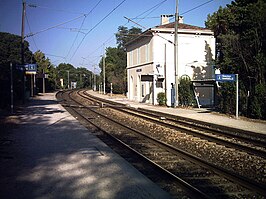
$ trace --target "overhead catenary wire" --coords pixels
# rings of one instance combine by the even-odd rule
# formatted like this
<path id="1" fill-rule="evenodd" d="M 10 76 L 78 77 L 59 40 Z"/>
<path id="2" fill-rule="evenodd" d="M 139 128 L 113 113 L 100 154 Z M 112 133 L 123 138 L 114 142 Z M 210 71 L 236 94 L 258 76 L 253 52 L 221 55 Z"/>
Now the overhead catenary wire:
<path id="1" fill-rule="evenodd" d="M 92 12 L 102 1 L 103 0 L 99 0 L 95 6 L 88 12 L 90 13 L 87 13 L 85 18 L 83 20 L 79 29 L 73 42 L 66 56 L 67 58 L 69 56 L 70 52 L 73 47 L 75 43 L 82 28 L 84 24 L 86 18 L 91 12 L 92 14 Z"/>
<path id="2" fill-rule="evenodd" d="M 188 13 L 196 9 L 209 3 L 215 0 L 210 0 L 197 6 L 187 11 L 180 14 L 181 15 L 187 14 Z M 129 17 L 123 17 L 125 18 L 129 21 L 130 21 L 139 26 L 145 29 L 148 29 L 146 30 L 151 32 L 151 29 L 149 29 L 136 22 L 131 19 L 127 18 Z M 165 40 L 174 45 L 175 44 L 171 41 L 156 33 L 153 33 L 156 35 L 160 37 Z M 137 19 L 136 17 L 135 19 Z"/>
<path id="3" fill-rule="evenodd" d="M 127 0 L 124 0 L 122 1 L 113 9 L 104 17 L 94 26 L 86 33 L 76 49 L 73 54 L 70 60 L 71 62 L 72 58 L 73 58 L 80 47 L 84 40 L 90 32 L 91 32 L 100 24 L 108 17 L 117 9 Z"/>
<path id="4" fill-rule="evenodd" d="M 166 38 L 160 35 L 155 32 L 154 32 L 150 29 L 148 29 L 145 27 L 136 22 L 132 20 L 127 17 L 124 16 L 124 18 L 125 18 L 129 21 L 130 21 L 135 24 L 145 29 L 146 29 L 148 30 L 147 31 L 151 32 L 155 35 L 160 37 L 161 38 L 174 45 L 174 43 L 170 40 L 169 40 Z"/>
<path id="5" fill-rule="evenodd" d="M 199 5 L 184 12 L 179 15 L 184 15 L 190 12 L 203 6 L 215 0 L 210 0 L 206 2 Z"/>
<path id="6" fill-rule="evenodd" d="M 164 3 L 169 0 L 164 0 L 162 1 L 157 4 L 153 6 L 147 10 L 143 12 L 135 17 L 136 18 L 145 14 L 148 12 L 150 12 L 146 15 L 145 16 L 145 17 L 152 13 L 153 12 L 157 9 Z M 115 39 L 113 34 L 112 36 L 111 36 L 100 46 L 87 56 L 88 57 L 92 54 L 94 54 L 98 50 L 105 44 L 107 44 Z M 127 25 L 130 22 L 126 22 L 123 26 Z"/>
<path id="7" fill-rule="evenodd" d="M 35 35 L 49 30 L 60 26 L 71 22 L 79 19 L 83 17 L 86 17 L 86 15 L 83 15 L 79 16 L 75 18 L 59 24 L 53 26 L 37 32 L 33 33 L 31 33 L 25 36 L 25 38 L 28 37 L 34 36 Z"/>
<path id="8" fill-rule="evenodd" d="M 63 12 L 67 13 L 74 14 L 84 15 L 86 13 L 76 12 L 75 12 L 67 10 L 59 9 L 51 8 L 44 6 L 40 6 L 36 4 L 28 4 L 28 7 L 34 8 L 38 8 L 47 9 L 59 12 Z"/>
<path id="9" fill-rule="evenodd" d="M 214 1 L 216 0 L 210 0 L 208 1 L 203 3 L 184 12 L 180 14 L 181 16 L 186 15 L 186 14 L 191 12 L 205 5 Z M 139 19 L 149 19 L 160 18 L 160 16 L 155 16 L 151 17 L 139 17 L 131 18 L 132 20 Z M 174 15 L 173 14 L 172 18 L 176 17 Z"/>
<path id="10" fill-rule="evenodd" d="M 30 32 L 32 32 L 31 29 L 30 24 L 26 13 L 25 15 L 28 27 Z M 36 44 L 34 37 L 32 37 L 32 39 L 36 49 L 36 51 L 39 49 Z"/>
<path id="11" fill-rule="evenodd" d="M 197 6 L 186 11 L 180 14 L 183 15 L 184 15 L 197 9 L 198 8 L 203 6 L 209 3 L 214 1 L 215 0 L 210 0 Z M 60 28 L 60 26 L 62 26 L 62 24 L 61 24 L 46 29 L 35 33 L 32 33 L 32 31 L 30 31 L 31 33 L 27 35 L 26 36 L 26 37 L 33 36 L 37 34 L 53 28 Z M 80 33 L 82 31 L 86 34 L 84 36 L 82 40 L 82 41 L 71 58 L 70 61 L 74 57 L 78 49 L 89 32 L 92 31 L 92 29 L 88 32 L 83 31 L 83 29 L 79 29 L 80 31 L 79 30 L 78 32 L 78 28 L 76 28 L 78 33 Z M 156 9 L 158 5 L 167 1 L 168 0 L 165 0 L 157 4 L 148 10 L 144 12 L 137 16 L 141 16 L 147 13 L 153 9 Z M 156 18 L 160 18 L 158 17 L 149 17 L 145 16 L 141 18 L 134 17 L 136 18 L 131 18 L 134 19 L 139 19 Z M 53 9 L 56 11 L 69 12 L 66 10 L 59 10 Z M 84 14 L 81 16 L 78 17 L 80 18 L 84 16 L 84 20 L 86 19 L 86 15 Z M 112 42 L 115 38 L 113 34 L 110 38 L 112 39 Z M 71 11 L 68 13 L 72 13 L 74 14 L 76 12 L 71 12 Z M 36 42 L 35 43 L 35 47 L 37 47 Z M 102 45 L 98 48 L 96 49 L 98 49 L 102 47 Z M 64 23 L 63 24 L 68 23 L 68 21 Z M 104 43 L 106 44 L 107 42 L 105 41 Z M 93 53 L 95 52 L 97 51 L 93 51 Z M 39 6 L 38 6 L 38 7 L 42 8 Z M 127 21 L 126 25 L 128 23 Z M 35 39 L 33 38 L 32 38 L 33 40 Z M 73 19 L 74 20 L 77 18 Z"/>

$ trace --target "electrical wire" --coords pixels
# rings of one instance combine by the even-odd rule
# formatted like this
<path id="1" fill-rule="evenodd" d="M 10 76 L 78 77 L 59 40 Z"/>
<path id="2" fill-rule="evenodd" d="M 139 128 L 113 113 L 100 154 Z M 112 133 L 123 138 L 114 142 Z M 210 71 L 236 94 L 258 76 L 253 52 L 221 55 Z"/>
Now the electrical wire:
<path id="1" fill-rule="evenodd" d="M 25 38 L 28 37 L 34 36 L 35 35 L 49 30 L 60 26 L 64 24 L 69 23 L 78 19 L 82 17 L 86 17 L 86 15 L 83 15 L 79 16 L 75 18 L 62 23 L 56 25 L 45 29 L 37 32 L 26 35 Z"/>
<path id="2" fill-rule="evenodd" d="M 148 12 L 149 12 L 144 18 L 146 17 L 157 9 L 164 3 L 168 0 L 164 0 L 160 2 L 147 10 L 136 16 L 135 18 L 139 18 L 138 17 L 143 15 Z M 114 35 L 112 35 L 112 36 L 108 38 L 104 43 L 95 50 L 86 57 L 88 57 L 96 52 L 98 51 L 96 50 L 98 50 L 104 46 L 104 44 L 105 44 L 109 43 L 115 39 L 114 37 L 113 39 Z M 130 22 L 128 22 L 123 25 L 124 26 L 126 25 Z"/>
<path id="3" fill-rule="evenodd" d="M 66 56 L 67 58 L 69 56 L 70 52 L 74 45 L 77 39 L 81 29 L 82 29 L 84 23 L 87 16 L 83 19 L 83 20 L 78 32 L 77 33 L 75 38 L 74 41 L 73 41 L 71 46 Z"/>
<path id="4" fill-rule="evenodd" d="M 28 4 L 28 7 L 35 8 L 40 8 L 47 9 L 59 12 L 64 12 L 74 14 L 84 15 L 86 13 L 75 12 L 67 10 L 58 9 L 46 7 L 45 6 L 41 6 L 34 4 Z"/>
<path id="5" fill-rule="evenodd" d="M 29 21 L 27 15 L 24 16 L 26 16 L 26 20 L 28 25 L 28 27 L 30 31 L 31 32 L 32 32 L 30 26 Z M 32 37 L 32 39 L 36 49 L 36 51 L 39 49 L 36 44 L 34 37 Z"/>
<path id="6" fill-rule="evenodd" d="M 183 15 L 182 16 L 186 14 L 199 8 L 205 5 L 214 1 L 215 0 L 210 0 L 197 6 L 182 13 L 179 15 Z M 156 18 L 160 18 L 160 16 L 154 16 L 152 17 L 139 17 L 131 18 L 132 20 L 135 19 L 147 19 Z M 174 14 L 173 17 L 171 18 L 174 18 Z"/>
<path id="7" fill-rule="evenodd" d="M 164 1 L 160 2 L 151 8 L 140 14 L 134 18 L 131 19 L 138 19 L 136 18 L 143 19 L 144 19 L 150 14 L 158 8 L 164 3 L 168 0 L 162 0 Z M 144 16 L 146 17 L 140 18 L 139 17 L 145 14 L 146 13 L 149 12 L 147 15 Z"/>
<path id="8" fill-rule="evenodd" d="M 127 0 L 124 0 L 122 1 L 113 9 L 102 19 L 94 26 L 87 32 L 79 44 L 75 51 L 70 60 L 70 62 L 75 55 L 77 51 L 80 47 L 84 40 L 90 32 L 91 32 L 99 25 L 108 17 L 117 9 Z"/>
<path id="9" fill-rule="evenodd" d="M 210 0 L 197 6 L 187 11 L 180 14 L 181 15 L 187 14 L 188 13 L 194 10 L 207 4 L 215 0 Z M 131 19 L 130 19 L 126 17 L 123 18 L 125 18 L 129 21 L 130 21 L 139 26 L 145 29 L 147 29 L 147 28 L 136 22 Z M 172 44 L 175 45 L 172 41 L 171 41 L 156 33 L 153 33 L 156 35 L 167 41 Z M 152 32 L 150 29 L 148 31 Z"/>
<path id="10" fill-rule="evenodd" d="M 82 28 L 84 24 L 86 17 L 91 13 L 92 13 L 93 10 L 100 4 L 102 0 L 99 0 L 95 6 L 91 9 L 89 13 L 87 13 L 85 18 L 83 20 L 78 32 L 77 33 L 75 38 L 66 56 L 67 58 L 69 56 L 70 52 L 73 47 L 75 43 Z"/>
<path id="11" fill-rule="evenodd" d="M 183 15 L 184 15 L 194 10 L 207 4 L 215 0 L 210 0 L 197 6 L 191 9 L 189 9 L 189 10 L 182 13 L 180 14 Z"/>

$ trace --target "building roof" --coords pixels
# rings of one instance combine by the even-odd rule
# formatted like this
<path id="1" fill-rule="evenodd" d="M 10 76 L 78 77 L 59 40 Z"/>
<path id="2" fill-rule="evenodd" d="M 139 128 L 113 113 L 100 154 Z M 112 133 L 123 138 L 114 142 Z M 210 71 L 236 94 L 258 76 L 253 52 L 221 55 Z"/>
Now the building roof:
<path id="1" fill-rule="evenodd" d="M 126 46 L 128 46 L 136 41 L 140 39 L 145 35 L 152 35 L 152 32 L 157 32 L 157 30 L 160 32 L 172 32 L 175 27 L 175 22 L 172 22 L 167 24 L 161 25 L 159 25 L 152 28 L 150 28 L 140 34 L 139 36 L 132 40 L 127 43 Z M 213 32 L 210 30 L 209 29 L 197 26 L 195 26 L 183 23 L 178 23 L 178 33 L 180 29 L 187 33 L 191 33 L 194 34 L 199 31 L 205 33 L 213 35 Z"/>
<path id="2" fill-rule="evenodd" d="M 207 28 L 199 27 L 200 26 L 195 26 L 187 24 L 182 23 L 178 23 L 178 29 L 185 29 L 200 30 L 208 30 Z M 155 26 L 154 28 L 174 28 L 175 24 L 175 22 L 171 22 L 173 23 L 169 23 L 164 25 Z"/>

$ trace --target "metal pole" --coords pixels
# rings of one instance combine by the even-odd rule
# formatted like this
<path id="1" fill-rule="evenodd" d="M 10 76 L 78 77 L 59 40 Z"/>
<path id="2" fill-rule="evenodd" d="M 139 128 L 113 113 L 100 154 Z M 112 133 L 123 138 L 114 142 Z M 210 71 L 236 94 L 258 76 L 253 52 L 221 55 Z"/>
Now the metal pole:
<path id="1" fill-rule="evenodd" d="M 113 93 L 112 89 L 113 91 L 112 83 L 110 83 L 111 85 L 111 93 L 110 91 L 111 95 L 111 97 Z"/>
<path id="2" fill-rule="evenodd" d="M 43 93 L 45 93 L 45 73 L 43 68 Z"/>
<path id="3" fill-rule="evenodd" d="M 25 65 L 24 56 L 24 37 L 25 21 L 26 8 L 26 4 L 25 0 L 23 0 L 23 4 L 22 17 L 22 21 L 21 36 L 21 64 L 23 68 L 23 81 L 22 79 L 23 83 L 23 98 L 22 100 L 24 105 L 25 101 L 25 70 L 24 63 Z"/>
<path id="4" fill-rule="evenodd" d="M 238 74 L 236 74 L 236 117 L 238 120 L 238 115 L 239 109 L 238 111 L 239 107 L 238 108 L 239 105 L 239 87 L 238 78 Z"/>
<path id="5" fill-rule="evenodd" d="M 33 80 L 34 82 L 33 78 L 33 74 L 31 74 L 31 97 L 33 97 L 34 93 L 34 83 Z"/>
<path id="6" fill-rule="evenodd" d="M 164 50 L 164 79 L 165 77 L 164 82 L 165 80 L 165 86 L 164 84 L 165 88 L 165 96 L 167 100 L 167 75 L 166 71 L 167 73 L 166 68 L 166 55 L 167 57 L 166 50 L 166 45 L 165 43 Z"/>
<path id="7" fill-rule="evenodd" d="M 34 96 L 36 93 L 36 74 L 34 74 L 33 78 L 34 76 Z"/>
<path id="8" fill-rule="evenodd" d="M 155 78 L 155 74 L 153 74 L 153 87 L 152 85 L 153 92 L 152 90 L 153 93 L 152 98 L 153 96 L 153 100 L 151 101 L 153 101 L 153 105 L 157 104 L 156 103 L 156 99 L 155 90 L 156 88 L 155 83 L 156 85 Z"/>
<path id="9" fill-rule="evenodd" d="M 67 70 L 68 76 L 68 90 L 70 86 L 69 83 L 69 70 Z"/>
<path id="10" fill-rule="evenodd" d="M 178 0 L 176 0 L 176 5 L 175 22 L 175 26 L 174 49 L 174 57 L 175 73 L 175 95 L 176 93 L 175 99 L 176 97 L 174 107 L 178 106 L 179 102 L 178 101 L 178 86 L 179 82 L 178 71 L 178 23 L 179 19 L 178 10 Z"/>
<path id="11" fill-rule="evenodd" d="M 105 78 L 105 55 L 103 55 L 103 94 L 107 94 L 105 92 L 105 83 L 106 85 Z"/>
<path id="12" fill-rule="evenodd" d="M 10 102 L 11 109 L 11 114 L 13 114 L 14 105 L 13 102 L 13 70 L 12 63 L 10 63 L 10 82 L 11 80 L 10 84 L 11 88 L 10 86 L 11 92 L 11 99 L 10 97 L 11 103 Z"/>
<path id="13" fill-rule="evenodd" d="M 96 91 L 96 79 L 95 68 L 95 64 L 94 67 L 94 89 L 92 90 Z"/>

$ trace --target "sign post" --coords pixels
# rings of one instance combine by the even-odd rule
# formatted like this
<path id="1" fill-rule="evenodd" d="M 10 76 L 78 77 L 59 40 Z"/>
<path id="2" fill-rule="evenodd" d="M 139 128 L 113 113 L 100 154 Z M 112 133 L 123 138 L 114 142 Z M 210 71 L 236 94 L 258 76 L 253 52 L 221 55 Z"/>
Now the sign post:
<path id="1" fill-rule="evenodd" d="M 11 105 L 10 109 L 11 107 L 11 114 L 13 114 L 14 105 L 13 102 L 14 101 L 13 98 L 14 93 L 13 92 L 13 66 L 11 62 L 10 65 L 10 82 L 11 96 L 10 101 L 11 99 L 10 107 Z"/>
<path id="2" fill-rule="evenodd" d="M 238 120 L 238 115 L 239 109 L 238 111 L 239 105 L 238 106 L 239 101 L 239 93 L 238 95 L 239 91 L 239 87 L 238 78 L 238 74 L 234 75 L 236 76 L 236 117 Z"/>
<path id="3" fill-rule="evenodd" d="M 35 76 L 37 72 L 37 64 L 26 64 L 24 65 L 25 69 L 25 73 L 26 75 L 30 75 L 31 87 L 31 92 L 30 90 L 31 96 L 34 96 L 34 90 L 35 80 Z"/>
<path id="4" fill-rule="evenodd" d="M 239 87 L 238 78 L 238 74 L 215 74 L 215 80 L 219 82 L 236 82 L 236 113 L 235 113 L 237 120 L 239 115 L 239 113 L 238 115 L 239 109 Z"/>

